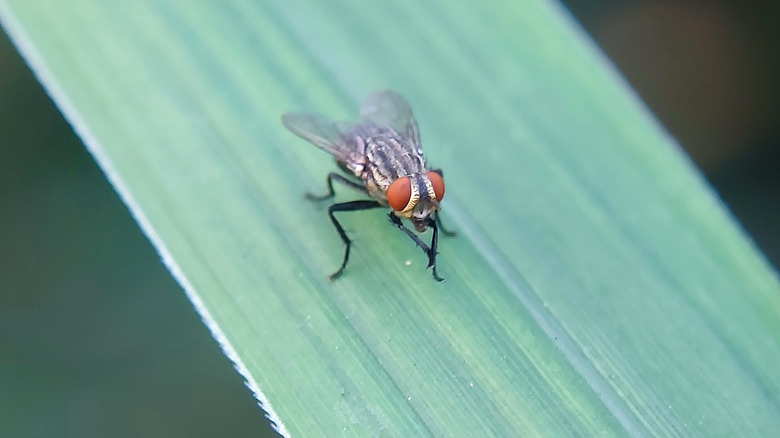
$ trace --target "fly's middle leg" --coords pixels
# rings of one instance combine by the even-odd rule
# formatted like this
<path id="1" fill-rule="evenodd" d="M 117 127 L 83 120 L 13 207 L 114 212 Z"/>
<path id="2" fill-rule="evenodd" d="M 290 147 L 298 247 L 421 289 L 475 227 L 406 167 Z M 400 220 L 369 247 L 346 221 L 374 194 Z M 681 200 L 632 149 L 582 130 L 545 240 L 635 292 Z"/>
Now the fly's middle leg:
<path id="1" fill-rule="evenodd" d="M 385 207 L 375 201 L 362 200 L 360 201 L 356 201 L 334 204 L 329 207 L 328 212 L 330 218 L 343 242 L 346 246 L 345 251 L 341 265 L 338 270 L 329 276 L 330 281 L 337 278 L 343 273 L 349 258 L 351 242 L 343 228 L 334 215 L 335 212 L 344 211 L 355 211 L 383 207 Z"/>
<path id="2" fill-rule="evenodd" d="M 305 198 L 312 201 L 320 201 L 328 199 L 334 196 L 335 192 L 334 193 L 333 182 L 334 180 L 362 193 L 368 194 L 367 190 L 363 185 L 353 181 L 337 173 L 329 173 L 327 176 L 327 182 L 328 192 L 324 195 L 316 195 L 309 193 L 305 193 Z"/>

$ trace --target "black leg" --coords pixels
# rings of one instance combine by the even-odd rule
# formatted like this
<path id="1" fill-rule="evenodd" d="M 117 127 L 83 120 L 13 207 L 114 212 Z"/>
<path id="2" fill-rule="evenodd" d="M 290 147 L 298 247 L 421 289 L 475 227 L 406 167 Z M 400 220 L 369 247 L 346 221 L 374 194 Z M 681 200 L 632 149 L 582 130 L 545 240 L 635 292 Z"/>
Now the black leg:
<path id="1" fill-rule="evenodd" d="M 367 189 L 361 184 L 353 181 L 337 173 L 329 173 L 327 176 L 327 182 L 328 192 L 324 195 L 316 195 L 309 193 L 305 194 L 306 199 L 313 201 L 320 201 L 334 197 L 333 180 L 337 181 L 351 188 L 361 192 L 361 193 L 368 194 Z"/>
<path id="2" fill-rule="evenodd" d="M 429 261 L 428 268 L 432 268 L 432 273 L 434 278 L 438 281 L 443 281 L 444 279 L 440 277 L 437 272 L 436 265 L 436 256 L 438 253 L 438 229 L 436 221 L 429 218 L 428 220 L 428 224 L 433 230 L 433 234 L 431 243 L 431 247 L 429 255 Z"/>
<path id="3" fill-rule="evenodd" d="M 426 244 L 411 230 L 404 226 L 400 218 L 390 211 L 389 217 L 392 224 L 407 234 L 428 256 L 429 261 L 427 267 L 432 269 L 433 276 L 437 281 L 441 281 L 445 280 L 438 275 L 436 267 L 436 258 L 438 242 L 438 229 L 434 220 L 429 219 L 428 225 L 433 229 L 433 236 L 431 244 L 431 248 Z"/>
<path id="4" fill-rule="evenodd" d="M 430 248 L 411 230 L 404 226 L 400 218 L 391 211 L 388 215 L 392 224 L 396 227 L 405 232 L 426 254 L 430 254 Z"/>
<path id="5" fill-rule="evenodd" d="M 334 213 L 340 211 L 353 211 L 384 207 L 384 206 L 375 201 L 362 200 L 330 205 L 328 213 L 339 235 L 346 246 L 342 263 L 338 270 L 329 276 L 330 281 L 339 277 L 343 272 L 348 261 L 351 247 L 351 242 L 343 228 L 335 217 Z M 330 176 L 335 174 L 329 174 L 329 183 L 330 181 Z"/>
<path id="6" fill-rule="evenodd" d="M 452 237 L 457 236 L 457 232 L 447 230 L 443 225 L 441 221 L 439 212 L 437 211 L 435 212 L 434 213 L 434 220 L 436 224 L 441 231 L 445 236 Z"/>

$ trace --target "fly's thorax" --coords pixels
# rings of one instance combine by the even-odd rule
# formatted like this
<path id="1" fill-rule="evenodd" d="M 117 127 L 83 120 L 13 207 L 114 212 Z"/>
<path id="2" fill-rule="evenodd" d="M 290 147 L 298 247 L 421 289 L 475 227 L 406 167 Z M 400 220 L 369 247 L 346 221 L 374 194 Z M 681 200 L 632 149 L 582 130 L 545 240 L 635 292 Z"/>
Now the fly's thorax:
<path id="1" fill-rule="evenodd" d="M 388 205 L 386 197 L 386 192 L 387 188 L 382 188 L 374 178 L 373 173 L 368 169 L 364 169 L 364 171 L 361 177 L 362 177 L 364 184 L 370 196 L 384 205 Z"/>
<path id="2" fill-rule="evenodd" d="M 373 182 L 382 193 L 386 192 L 389 186 L 396 180 L 401 177 L 418 174 L 425 174 L 425 163 L 421 150 L 393 130 L 384 129 L 373 133 L 365 139 L 365 158 L 364 179 L 369 187 L 369 181 Z"/>

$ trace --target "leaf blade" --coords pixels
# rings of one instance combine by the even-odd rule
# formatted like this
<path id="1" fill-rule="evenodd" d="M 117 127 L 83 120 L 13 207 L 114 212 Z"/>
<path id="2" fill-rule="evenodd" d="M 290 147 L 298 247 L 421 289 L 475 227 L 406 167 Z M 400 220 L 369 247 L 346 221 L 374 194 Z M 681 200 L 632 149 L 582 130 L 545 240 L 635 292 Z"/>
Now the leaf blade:
<path id="1" fill-rule="evenodd" d="M 701 435 L 733 431 L 759 435 L 777 425 L 777 330 L 777 280 L 668 139 L 554 7 L 542 2 L 483 12 L 464 6 L 337 4 L 227 2 L 218 8 L 197 3 L 135 2 L 116 10 L 91 1 L 69 5 L 6 1 L 2 16 L 6 27 L 11 13 L 26 25 L 11 31 L 46 57 L 37 70 L 198 309 L 260 398 L 278 409 L 291 434 L 436 436 L 537 434 L 688 435 L 695 420 Z M 302 200 L 299 194 L 318 185 L 328 166 L 324 155 L 284 133 L 277 119 L 282 112 L 308 105 L 317 112 L 356 115 L 356 104 L 371 89 L 391 84 L 402 89 L 418 113 L 426 151 L 441 163 L 449 179 L 446 211 L 462 237 L 442 242 L 441 264 L 446 286 L 432 285 L 420 254 L 386 226 L 379 212 L 345 219 L 357 241 L 357 253 L 343 278 L 331 285 L 324 277 L 338 263 L 341 247 L 324 214 Z M 369 26 L 375 16 L 411 26 Z M 469 39 L 452 30 L 464 22 Z"/>

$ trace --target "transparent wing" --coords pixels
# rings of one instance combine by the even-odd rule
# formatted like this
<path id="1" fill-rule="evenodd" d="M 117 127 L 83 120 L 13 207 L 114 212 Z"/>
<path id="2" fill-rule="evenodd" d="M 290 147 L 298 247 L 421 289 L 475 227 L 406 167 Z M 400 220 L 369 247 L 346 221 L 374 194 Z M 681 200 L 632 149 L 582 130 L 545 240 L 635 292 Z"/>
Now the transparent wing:
<path id="1" fill-rule="evenodd" d="M 420 146 L 419 129 L 411 108 L 407 101 L 399 94 L 390 90 L 380 90 L 374 92 L 368 96 L 361 107 L 360 116 L 360 120 L 361 124 L 368 122 L 379 126 L 391 128 L 412 142 L 418 149 Z"/>
<path id="2" fill-rule="evenodd" d="M 349 129 L 349 125 L 342 122 L 335 122 L 321 115 L 304 113 L 287 113 L 282 116 L 282 124 L 290 131 L 299 137 L 311 143 L 336 157 L 339 161 L 345 161 L 349 158 L 351 151 L 349 147 L 342 138 L 342 134 Z"/>

